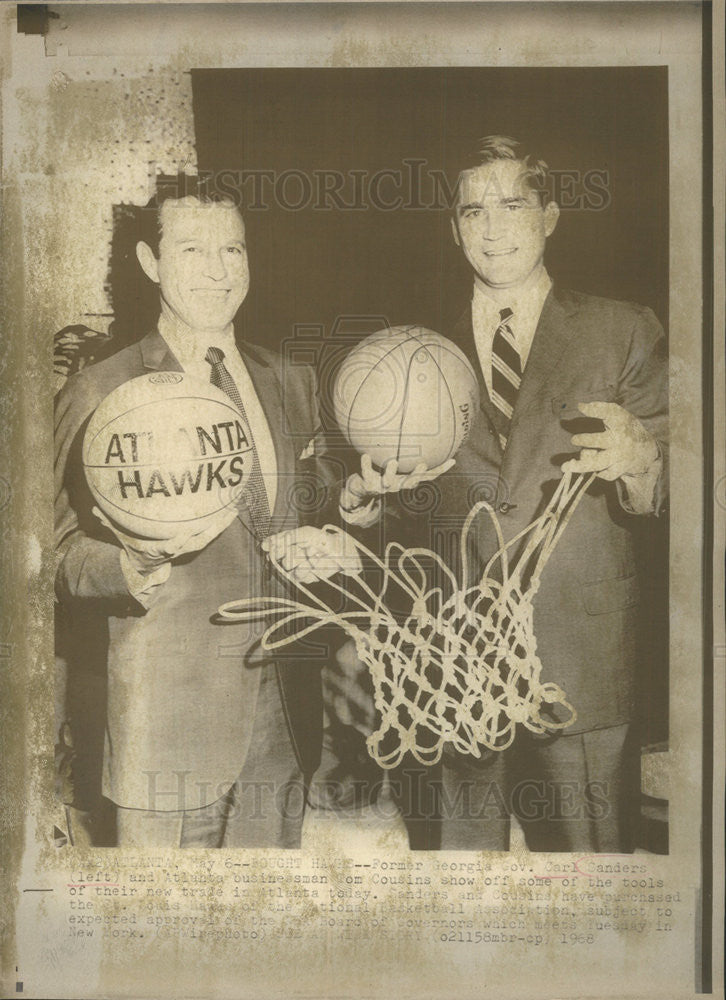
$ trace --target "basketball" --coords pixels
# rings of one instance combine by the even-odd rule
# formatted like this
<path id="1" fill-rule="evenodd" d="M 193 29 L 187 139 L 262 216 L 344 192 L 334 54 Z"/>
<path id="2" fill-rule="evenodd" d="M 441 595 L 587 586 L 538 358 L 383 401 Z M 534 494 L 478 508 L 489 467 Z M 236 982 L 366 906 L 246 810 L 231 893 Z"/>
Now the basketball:
<path id="1" fill-rule="evenodd" d="M 91 417 L 84 436 L 82 459 L 89 488 L 101 511 L 122 530 L 148 539 L 165 539 L 191 527 L 203 529 L 205 520 L 239 500 L 252 464 L 253 455 L 249 430 L 231 399 L 215 386 L 180 372 L 163 371 L 146 374 L 122 384 L 105 397 Z"/>
<path id="2" fill-rule="evenodd" d="M 376 466 L 382 469 L 391 458 L 398 459 L 398 472 L 409 473 L 422 461 L 431 469 L 453 457 L 467 436 L 479 399 L 477 378 L 469 361 L 458 347 L 441 335 L 418 326 L 400 326 L 380 331 L 367 337 L 346 358 L 338 372 L 333 391 L 333 409 L 339 427 L 351 445 L 361 454 L 368 453 Z"/>

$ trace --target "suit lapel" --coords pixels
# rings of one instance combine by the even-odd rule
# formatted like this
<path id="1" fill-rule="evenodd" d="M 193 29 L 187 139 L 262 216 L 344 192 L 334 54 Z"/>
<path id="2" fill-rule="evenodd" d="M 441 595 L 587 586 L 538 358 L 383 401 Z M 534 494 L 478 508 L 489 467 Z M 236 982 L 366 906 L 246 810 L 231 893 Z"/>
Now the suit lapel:
<path id="1" fill-rule="evenodd" d="M 561 360 L 577 328 L 571 321 L 572 310 L 559 300 L 551 289 L 544 304 L 534 337 L 514 409 L 510 438 L 516 434 L 519 419 L 528 409 L 542 391 L 552 383 L 552 375 L 558 370 Z"/>
<path id="2" fill-rule="evenodd" d="M 141 340 L 139 344 L 143 363 L 145 368 L 153 370 L 168 371 L 183 371 L 182 367 L 170 350 L 166 342 L 158 331 L 154 330 Z"/>
<path id="3" fill-rule="evenodd" d="M 295 470 L 295 452 L 292 438 L 284 433 L 285 415 L 283 411 L 282 386 L 279 377 L 268 361 L 251 346 L 245 342 L 239 342 L 239 348 L 267 421 L 275 452 L 278 485 L 272 517 L 273 524 L 280 524 L 284 515 L 289 491 L 286 487 L 290 482 Z"/>

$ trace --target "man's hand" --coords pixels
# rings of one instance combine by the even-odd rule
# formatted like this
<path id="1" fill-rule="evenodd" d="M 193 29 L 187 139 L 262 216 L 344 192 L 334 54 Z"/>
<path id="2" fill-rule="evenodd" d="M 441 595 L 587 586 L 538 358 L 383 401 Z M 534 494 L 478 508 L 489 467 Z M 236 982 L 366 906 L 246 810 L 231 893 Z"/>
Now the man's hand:
<path id="1" fill-rule="evenodd" d="M 413 489 L 422 482 L 433 480 L 450 469 L 456 463 L 453 458 L 429 470 L 424 462 L 420 463 L 409 473 L 399 473 L 397 459 L 390 459 L 381 473 L 373 469 L 371 457 L 365 453 L 361 459 L 361 472 L 350 474 L 341 493 L 340 504 L 345 511 L 366 505 L 373 498 L 386 493 L 395 493 L 400 491 Z"/>
<path id="2" fill-rule="evenodd" d="M 569 460 L 561 466 L 564 472 L 586 473 L 595 472 L 600 478 L 611 481 L 625 477 L 640 476 L 649 471 L 659 454 L 657 442 L 639 420 L 618 404 L 605 402 L 578 403 L 579 410 L 586 416 L 600 419 L 605 425 L 605 431 L 599 433 L 579 434 L 572 437 L 572 444 L 582 449 L 579 458 Z"/>
<path id="3" fill-rule="evenodd" d="M 294 582 L 307 584 L 328 579 L 336 573 L 355 575 L 361 571 L 362 567 L 356 548 L 349 536 L 342 532 L 334 532 L 309 526 L 305 526 L 269 536 L 262 543 L 262 548 L 292 576 Z"/>
<path id="4" fill-rule="evenodd" d="M 157 570 L 165 563 L 170 562 L 183 555 L 203 549 L 229 525 L 237 515 L 237 508 L 233 505 L 220 511 L 204 523 L 202 528 L 193 524 L 188 528 L 167 539 L 159 540 L 141 538 L 127 534 L 111 522 L 97 507 L 93 507 L 93 513 L 102 524 L 115 535 L 125 552 L 132 569 L 141 576 L 147 576 Z"/>

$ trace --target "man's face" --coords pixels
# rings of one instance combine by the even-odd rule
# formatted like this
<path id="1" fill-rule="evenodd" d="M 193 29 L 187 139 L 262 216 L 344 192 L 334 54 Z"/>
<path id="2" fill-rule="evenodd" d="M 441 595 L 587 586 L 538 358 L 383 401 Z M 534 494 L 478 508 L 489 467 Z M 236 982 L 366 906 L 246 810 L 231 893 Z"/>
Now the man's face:
<path id="1" fill-rule="evenodd" d="M 217 331 L 226 328 L 235 315 L 249 289 L 249 272 L 245 241 L 244 225 L 239 213 L 231 203 L 201 203 L 197 198 L 187 198 L 166 201 L 161 207 L 161 235 L 158 260 L 146 244 L 139 244 L 137 251 L 140 263 L 149 277 L 160 285 L 162 306 L 194 331 Z"/>
<path id="2" fill-rule="evenodd" d="M 455 241 L 462 249 L 479 281 L 491 289 L 520 289 L 538 273 L 541 267 L 547 238 L 554 230 L 560 211 L 553 201 L 543 208 L 538 193 L 529 186 L 523 163 L 513 160 L 499 160 L 462 173 L 452 227 Z"/>

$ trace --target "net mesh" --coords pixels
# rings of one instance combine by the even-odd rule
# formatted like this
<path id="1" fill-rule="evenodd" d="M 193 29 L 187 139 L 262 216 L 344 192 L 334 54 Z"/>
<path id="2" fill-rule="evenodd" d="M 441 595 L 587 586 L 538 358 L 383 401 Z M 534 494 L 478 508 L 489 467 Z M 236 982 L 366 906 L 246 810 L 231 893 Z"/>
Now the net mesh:
<path id="1" fill-rule="evenodd" d="M 250 598 L 224 604 L 218 611 L 223 618 L 235 621 L 274 616 L 261 640 L 269 652 L 301 639 L 323 625 L 337 625 L 354 640 L 358 655 L 373 679 L 375 707 L 381 723 L 367 739 L 370 755 L 384 768 L 396 767 L 408 752 L 423 765 L 438 762 L 445 747 L 479 758 L 484 750 L 502 751 L 512 744 L 518 724 L 538 734 L 565 728 L 575 721 L 576 713 L 558 684 L 540 681 L 541 668 L 534 630 L 533 602 L 543 569 L 575 509 L 594 476 L 564 475 L 545 511 L 524 530 L 505 543 L 496 514 L 487 502 L 476 503 L 467 517 L 461 535 L 461 581 L 457 579 L 438 554 L 426 548 L 404 548 L 396 542 L 388 544 L 382 559 L 349 535 L 367 571 L 328 580 L 328 586 L 346 597 L 344 610 L 335 610 L 320 594 L 293 580 L 292 574 L 273 558 L 273 565 L 306 599 Z M 492 520 L 500 545 L 475 586 L 465 586 L 469 576 L 468 541 L 477 518 L 486 513 Z M 332 535 L 345 534 L 336 526 L 322 529 Z M 375 575 L 380 584 L 375 591 L 369 581 Z M 405 613 L 390 610 L 403 604 Z"/>

